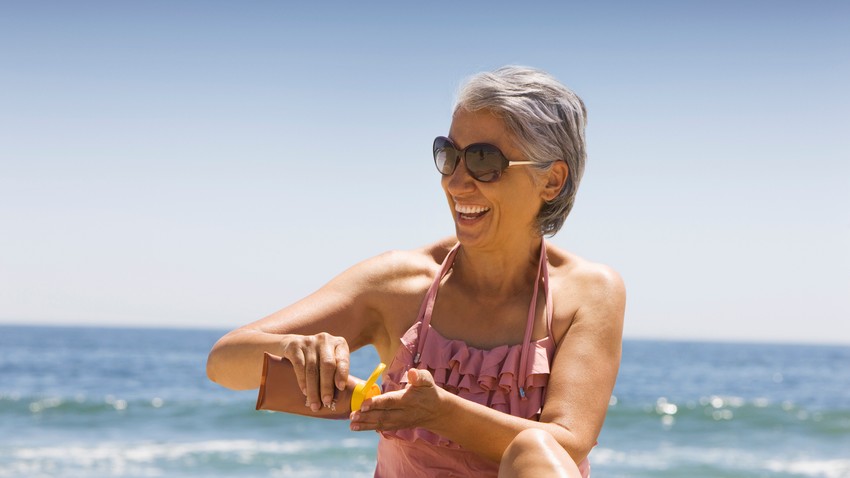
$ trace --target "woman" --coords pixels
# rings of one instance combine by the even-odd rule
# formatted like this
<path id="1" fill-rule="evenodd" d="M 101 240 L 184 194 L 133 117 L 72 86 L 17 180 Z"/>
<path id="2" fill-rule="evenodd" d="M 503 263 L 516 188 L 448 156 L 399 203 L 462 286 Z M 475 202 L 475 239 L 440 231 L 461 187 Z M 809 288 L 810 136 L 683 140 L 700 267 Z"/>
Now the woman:
<path id="1" fill-rule="evenodd" d="M 259 386 L 264 351 L 290 359 L 307 406 L 318 416 L 334 406 L 335 389 L 349 389 L 349 351 L 372 344 L 388 367 L 383 379 L 384 394 L 365 401 L 350 417 L 352 431 L 379 430 L 377 476 L 495 476 L 506 450 L 526 430 L 537 429 L 552 437 L 579 466 L 582 476 L 589 476 L 587 457 L 600 432 L 619 366 L 625 298 L 623 283 L 616 272 L 546 243 L 542 236 L 558 232 L 573 204 L 585 161 L 584 127 L 587 113 L 580 98 L 543 71 L 521 67 L 506 67 L 474 76 L 461 89 L 447 136 L 434 140 L 434 158 L 454 221 L 456 235 L 413 251 L 389 252 L 352 267 L 310 296 L 259 321 L 230 332 L 215 345 L 208 360 L 209 378 L 231 389 L 251 389 Z"/>

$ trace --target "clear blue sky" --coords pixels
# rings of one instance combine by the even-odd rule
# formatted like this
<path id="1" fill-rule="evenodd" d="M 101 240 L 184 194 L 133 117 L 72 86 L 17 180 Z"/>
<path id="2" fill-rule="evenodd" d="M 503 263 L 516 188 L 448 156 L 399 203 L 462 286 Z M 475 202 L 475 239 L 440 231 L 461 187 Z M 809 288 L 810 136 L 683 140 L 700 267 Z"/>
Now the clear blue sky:
<path id="1" fill-rule="evenodd" d="M 589 109 L 589 162 L 574 211 L 553 243 L 620 270 L 629 290 L 626 337 L 850 343 L 850 50 L 850 9 L 847 2 L 597 2 L 590 6 L 553 2 L 535 7 L 499 2 L 388 2 L 380 7 L 353 2 L 290 5 L 285 2 L 109 2 L 5 2 L 0 5 L 0 323 L 151 325 L 230 328 L 261 317 L 311 292 L 349 265 L 387 249 L 418 247 L 454 231 L 428 150 L 434 136 L 447 133 L 454 94 L 463 77 L 508 63 L 544 68 L 581 94 Z"/>

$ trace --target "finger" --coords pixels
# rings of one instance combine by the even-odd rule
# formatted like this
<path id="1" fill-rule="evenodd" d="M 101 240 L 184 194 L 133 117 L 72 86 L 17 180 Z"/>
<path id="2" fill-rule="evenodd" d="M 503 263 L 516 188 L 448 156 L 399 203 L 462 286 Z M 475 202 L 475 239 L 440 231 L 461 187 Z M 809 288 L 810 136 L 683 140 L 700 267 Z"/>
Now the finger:
<path id="1" fill-rule="evenodd" d="M 421 387 L 434 386 L 434 381 L 433 377 L 429 371 L 420 369 L 412 368 L 408 370 L 408 381 L 411 386 Z"/>
<path id="2" fill-rule="evenodd" d="M 372 410 L 400 410 L 404 408 L 403 398 L 405 394 L 401 391 L 395 391 L 368 398 L 362 402 L 360 410 L 365 412 Z"/>
<path id="3" fill-rule="evenodd" d="M 347 342 L 344 339 L 341 343 L 337 344 L 334 350 L 336 361 L 336 366 L 335 383 L 338 390 L 345 390 L 347 384 L 350 367 L 350 353 Z"/>
<path id="4" fill-rule="evenodd" d="M 403 413 L 397 410 L 388 410 L 382 409 L 369 412 L 356 412 L 352 413 L 351 418 L 350 429 L 354 431 L 377 430 L 393 430 L 406 427 L 406 425 L 402 423 Z"/>
<path id="5" fill-rule="evenodd" d="M 319 365 L 317 355 L 315 349 L 307 349 L 305 352 L 305 363 L 304 370 L 306 385 L 307 405 L 315 412 L 321 409 L 320 400 L 319 379 L 320 381 Z"/>
<path id="6" fill-rule="evenodd" d="M 322 403 L 327 407 L 331 407 L 334 395 L 334 379 L 337 367 L 337 362 L 333 346 L 329 343 L 325 342 L 320 348 L 318 352 L 319 378 L 319 390 Z"/>
<path id="7" fill-rule="evenodd" d="M 291 363 L 293 367 L 293 370 L 296 376 L 296 380 L 302 393 L 306 396 L 306 379 L 304 371 L 305 369 L 305 359 L 303 351 L 300 349 L 296 349 L 293 351 L 285 351 L 284 355 Z"/>

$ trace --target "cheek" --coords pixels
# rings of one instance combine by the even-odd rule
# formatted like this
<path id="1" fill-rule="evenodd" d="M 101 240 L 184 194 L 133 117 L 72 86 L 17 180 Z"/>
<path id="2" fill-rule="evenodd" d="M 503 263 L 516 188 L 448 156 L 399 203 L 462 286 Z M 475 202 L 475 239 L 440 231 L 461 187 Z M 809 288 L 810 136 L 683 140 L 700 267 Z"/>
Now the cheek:
<path id="1" fill-rule="evenodd" d="M 448 184 L 448 180 L 446 176 L 441 176 L 440 186 L 445 195 L 447 199 L 450 203 L 452 202 L 451 197 L 451 193 L 450 195 Z"/>
<path id="2" fill-rule="evenodd" d="M 517 179 L 513 186 L 509 194 L 500 195 L 504 207 L 517 214 L 517 216 L 530 217 L 536 217 L 540 210 L 544 202 L 541 196 L 543 188 L 537 177 L 529 175 Z"/>
<path id="3" fill-rule="evenodd" d="M 452 207 L 453 202 L 452 197 L 452 196 L 449 191 L 448 186 L 448 181 L 447 177 L 443 176 L 441 178 L 440 185 L 443 192 L 450 207 Z"/>

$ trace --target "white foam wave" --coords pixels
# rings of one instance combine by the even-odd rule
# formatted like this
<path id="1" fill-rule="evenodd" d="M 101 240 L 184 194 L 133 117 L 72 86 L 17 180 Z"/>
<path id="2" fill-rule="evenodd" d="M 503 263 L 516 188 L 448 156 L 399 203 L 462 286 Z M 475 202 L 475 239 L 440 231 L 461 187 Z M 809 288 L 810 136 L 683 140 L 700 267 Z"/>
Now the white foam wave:
<path id="1" fill-rule="evenodd" d="M 286 474 L 286 470 L 274 470 L 273 460 L 267 459 L 269 455 L 280 457 L 319 452 L 332 449 L 363 449 L 365 457 L 374 457 L 374 440 L 362 438 L 317 441 L 301 440 L 274 442 L 251 440 L 216 440 L 175 443 L 145 443 L 129 444 L 110 442 L 94 444 L 74 444 L 61 446 L 23 447 L 0 453 L 0 477 L 79 476 L 167 476 L 166 468 L 192 466 L 213 458 L 244 464 L 266 465 L 273 474 Z M 298 469 L 301 476 L 328 476 L 327 468 L 316 467 L 314 471 Z M 366 463 L 364 469 L 370 465 Z"/>
<path id="2" fill-rule="evenodd" d="M 766 457 L 759 454 L 735 449 L 662 446 L 657 449 L 638 451 L 621 451 L 605 448 L 594 449 L 590 456 L 591 463 L 599 467 L 620 465 L 632 468 L 641 468 L 647 470 L 670 470 L 686 464 L 698 464 L 717 467 L 727 470 L 737 470 L 744 472 L 762 471 L 777 473 L 788 473 L 815 478 L 850 478 L 850 459 L 783 457 L 784 458 Z"/>
<path id="3" fill-rule="evenodd" d="M 850 478 L 850 459 L 817 460 L 805 459 L 787 462 L 776 460 L 767 461 L 767 468 L 771 471 L 797 474 L 814 477 L 833 478 Z"/>

